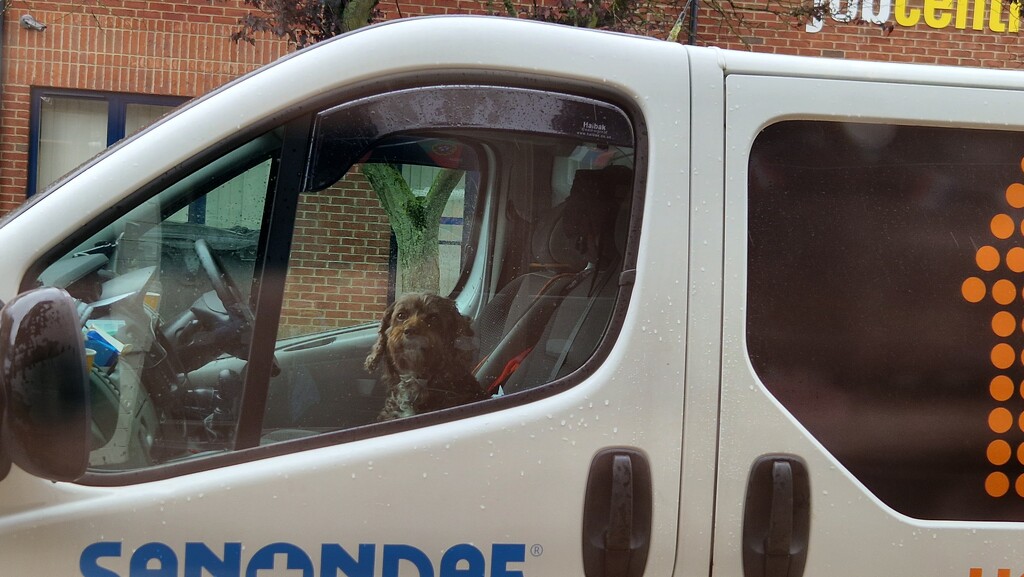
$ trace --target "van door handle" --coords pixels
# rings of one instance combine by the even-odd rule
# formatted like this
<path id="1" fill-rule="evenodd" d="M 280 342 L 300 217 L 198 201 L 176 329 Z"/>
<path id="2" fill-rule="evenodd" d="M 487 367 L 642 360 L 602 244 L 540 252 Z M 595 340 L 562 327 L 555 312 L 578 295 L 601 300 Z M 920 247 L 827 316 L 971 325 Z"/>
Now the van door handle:
<path id="1" fill-rule="evenodd" d="M 643 574 L 648 553 L 651 531 L 652 497 L 650 468 L 646 458 L 639 450 L 628 448 L 609 448 L 599 452 L 592 461 L 586 492 L 583 519 L 583 560 L 586 577 L 638 577 Z"/>
<path id="2" fill-rule="evenodd" d="M 744 513 L 743 538 L 743 564 L 745 577 L 799 577 L 803 574 L 808 546 L 810 518 L 810 501 L 809 478 L 805 462 L 795 455 L 771 454 L 762 456 L 755 460 L 749 476 Z"/>

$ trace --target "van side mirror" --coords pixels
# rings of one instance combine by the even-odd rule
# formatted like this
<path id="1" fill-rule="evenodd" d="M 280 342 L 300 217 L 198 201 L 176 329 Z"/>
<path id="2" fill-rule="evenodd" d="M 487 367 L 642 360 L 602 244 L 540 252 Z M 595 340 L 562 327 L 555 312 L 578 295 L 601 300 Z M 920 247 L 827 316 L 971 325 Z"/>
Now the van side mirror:
<path id="1" fill-rule="evenodd" d="M 19 295 L 0 310 L 0 403 L 3 419 L 0 437 L 7 457 L 26 472 L 53 481 L 72 481 L 82 477 L 88 463 L 90 436 L 90 398 L 84 345 L 79 316 L 73 298 L 61 288 L 43 287 Z"/>

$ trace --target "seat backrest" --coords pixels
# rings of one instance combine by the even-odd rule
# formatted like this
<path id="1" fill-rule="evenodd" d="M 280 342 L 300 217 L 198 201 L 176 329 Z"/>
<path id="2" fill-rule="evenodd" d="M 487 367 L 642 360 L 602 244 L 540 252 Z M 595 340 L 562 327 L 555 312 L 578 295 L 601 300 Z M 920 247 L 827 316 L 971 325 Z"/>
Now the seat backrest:
<path id="1" fill-rule="evenodd" d="M 580 366 L 592 353 L 604 332 L 614 306 L 628 226 L 628 211 L 622 209 L 632 181 L 632 171 L 624 167 L 610 167 L 600 170 L 582 170 L 577 172 L 569 198 L 564 204 L 562 217 L 549 236 L 552 254 L 572 252 L 590 261 L 586 268 L 560 283 L 549 280 L 544 291 L 533 294 L 531 303 L 522 315 L 508 317 L 516 320 L 477 371 L 477 377 L 485 387 L 501 375 L 505 392 L 528 388 L 548 382 Z M 509 362 L 519 363 L 510 371 Z"/>
<path id="2" fill-rule="evenodd" d="M 612 270 L 607 270 L 602 274 L 595 274 L 593 283 L 582 283 L 560 299 L 556 309 L 538 337 L 536 344 L 523 360 L 518 368 L 503 384 L 503 390 L 508 393 L 524 390 L 550 382 L 577 369 L 592 355 L 605 331 L 613 310 L 619 285 L 618 281 L 619 275 Z"/>
<path id="3" fill-rule="evenodd" d="M 517 277 L 501 288 L 483 308 L 473 324 L 478 342 L 478 361 L 487 358 L 501 341 L 528 312 L 539 296 L 557 288 L 562 279 L 570 277 L 587 264 L 578 253 L 558 248 L 558 243 L 551 240 L 552 235 L 559 239 L 564 233 L 560 229 L 565 202 L 554 207 L 542 217 L 536 226 L 532 247 L 533 270 Z"/>

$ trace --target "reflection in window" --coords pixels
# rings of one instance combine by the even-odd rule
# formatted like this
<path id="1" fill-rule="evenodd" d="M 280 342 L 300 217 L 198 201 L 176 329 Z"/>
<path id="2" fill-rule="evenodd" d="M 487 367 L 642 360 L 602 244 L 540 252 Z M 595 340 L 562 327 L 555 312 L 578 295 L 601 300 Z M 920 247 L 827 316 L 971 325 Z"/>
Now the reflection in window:
<path id="1" fill-rule="evenodd" d="M 253 325 L 248 298 L 254 277 L 264 205 L 280 139 L 272 132 L 233 151 L 176 182 L 116 220 L 46 269 L 39 278 L 43 284 L 59 286 L 90 307 L 85 325 L 86 345 L 93 352 L 92 385 L 93 445 L 89 466 L 96 470 L 130 470 L 232 448 L 241 400 L 244 366 Z"/>
<path id="2" fill-rule="evenodd" d="M 182 98 L 80 91 L 45 90 L 33 90 L 33 133 L 35 137 L 30 146 L 29 195 L 42 190 L 110 145 L 148 125 L 168 112 L 186 99 Z"/>

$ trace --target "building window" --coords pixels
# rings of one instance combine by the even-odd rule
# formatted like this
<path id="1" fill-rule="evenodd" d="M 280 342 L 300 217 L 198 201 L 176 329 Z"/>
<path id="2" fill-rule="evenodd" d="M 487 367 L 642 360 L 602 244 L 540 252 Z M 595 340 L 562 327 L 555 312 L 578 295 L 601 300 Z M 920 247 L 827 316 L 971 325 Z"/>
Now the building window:
<path id="1" fill-rule="evenodd" d="M 183 102 L 186 98 L 127 94 L 37 89 L 32 92 L 32 111 L 30 135 L 30 152 L 27 197 L 46 188 L 62 176 L 110 145 L 142 128 Z"/>

